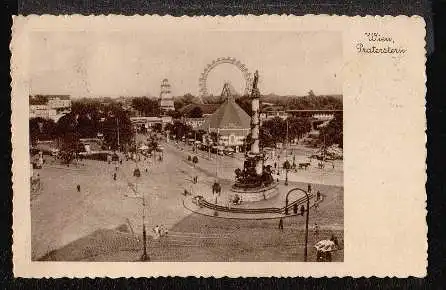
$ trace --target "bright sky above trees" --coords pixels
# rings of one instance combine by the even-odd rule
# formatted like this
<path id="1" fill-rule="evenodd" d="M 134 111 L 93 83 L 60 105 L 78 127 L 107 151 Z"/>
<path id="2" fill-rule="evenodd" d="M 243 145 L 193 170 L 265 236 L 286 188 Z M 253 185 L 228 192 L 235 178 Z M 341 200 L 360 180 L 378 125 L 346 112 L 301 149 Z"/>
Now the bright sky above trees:
<path id="1" fill-rule="evenodd" d="M 244 63 L 252 73 L 258 68 L 260 75 L 259 88 L 263 94 L 273 93 L 283 95 L 306 95 L 311 89 L 317 94 L 342 94 L 342 34 L 335 32 L 258 32 L 248 31 L 230 32 L 224 31 L 198 32 L 176 32 L 158 33 L 141 30 L 130 33 L 119 31 L 105 33 L 76 31 L 72 32 L 34 32 L 30 38 L 32 50 L 30 58 L 31 94 L 68 94 L 73 97 L 96 96 L 159 96 L 161 79 L 168 78 L 172 88 L 172 94 L 177 96 L 189 93 L 198 94 L 198 79 L 205 66 L 216 58 L 229 56 L 234 57 Z M 245 84 L 236 68 L 228 64 L 217 68 L 208 76 L 209 93 L 220 94 L 225 81 L 229 81 L 240 92 Z"/>

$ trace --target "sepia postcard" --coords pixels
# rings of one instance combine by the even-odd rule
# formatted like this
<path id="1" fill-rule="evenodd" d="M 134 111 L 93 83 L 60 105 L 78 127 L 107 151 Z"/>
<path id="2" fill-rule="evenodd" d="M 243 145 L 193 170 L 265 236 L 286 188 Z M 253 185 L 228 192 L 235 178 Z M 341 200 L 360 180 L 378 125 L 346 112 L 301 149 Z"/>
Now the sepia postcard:
<path id="1" fill-rule="evenodd" d="M 425 276 L 427 264 L 425 109 L 425 24 L 423 18 L 416 16 L 381 17 L 245 15 L 224 17 L 118 16 L 38 16 L 14 17 L 11 42 L 13 178 L 13 252 L 14 274 L 18 277 L 152 277 L 165 276 L 262 277 Z"/>

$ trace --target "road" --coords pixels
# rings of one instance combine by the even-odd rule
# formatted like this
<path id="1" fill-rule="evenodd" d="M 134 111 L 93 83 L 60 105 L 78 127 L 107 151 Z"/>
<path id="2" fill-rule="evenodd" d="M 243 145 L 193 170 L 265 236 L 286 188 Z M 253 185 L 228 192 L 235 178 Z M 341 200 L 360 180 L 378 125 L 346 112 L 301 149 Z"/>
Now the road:
<path id="1" fill-rule="evenodd" d="M 139 194 L 144 194 L 147 203 L 146 212 L 146 223 L 149 235 L 153 226 L 162 224 L 177 234 L 166 240 L 149 241 L 149 250 L 155 253 L 154 260 L 176 261 L 185 261 L 284 260 L 302 260 L 297 247 L 294 255 L 287 255 L 290 245 L 294 245 L 294 241 L 289 241 L 295 230 L 301 232 L 303 219 L 298 217 L 291 219 L 289 223 L 285 222 L 285 234 L 282 238 L 277 231 L 277 221 L 231 221 L 192 214 L 183 207 L 181 193 L 186 189 L 191 189 L 192 176 L 198 176 L 199 185 L 195 190 L 207 191 L 216 178 L 215 173 L 215 160 L 206 160 L 203 155 L 196 166 L 187 161 L 188 152 L 182 151 L 170 144 L 163 144 L 165 149 L 163 162 L 144 160 L 136 164 L 132 161 L 124 161 L 116 172 L 114 165 L 98 161 L 84 161 L 84 165 L 65 167 L 48 161 L 39 172 L 42 182 L 42 190 L 33 196 L 31 200 L 32 230 L 32 258 L 35 260 L 54 250 L 62 249 L 74 242 L 84 239 L 100 230 L 114 230 L 119 227 L 127 227 L 139 238 L 142 231 L 142 206 L 139 199 L 131 198 L 135 194 L 129 186 L 135 184 Z M 343 187 L 328 186 L 324 189 L 329 195 L 328 202 L 323 204 L 317 213 L 312 214 L 311 219 L 327 229 L 327 235 L 334 231 L 341 239 L 343 235 Z M 219 161 L 218 177 L 222 184 L 229 186 L 234 175 L 234 169 L 243 162 L 238 158 L 222 157 Z M 96 261 L 115 259 L 129 261 L 135 258 L 135 253 L 121 252 L 119 247 L 89 257 Z M 140 178 L 133 177 L 132 173 L 137 165 L 143 173 Z M 97 245 L 109 245 L 104 235 L 99 235 Z M 90 241 L 85 245 L 91 253 L 94 243 Z M 81 255 L 86 251 L 78 249 L 78 251 L 67 251 Z M 59 259 L 70 259 L 69 254 L 65 253 Z M 114 172 L 118 173 L 116 182 L 112 177 Z M 76 184 L 81 185 L 81 191 L 77 193 Z M 216 235 L 221 235 L 220 239 L 212 238 Z M 86 256 L 75 259 L 86 260 Z M 209 239 L 196 237 L 208 237 L 214 235 Z M 140 243 L 132 242 L 137 247 Z M 123 245 L 124 249 L 130 245 Z M 98 246 L 98 251 L 103 248 Z"/>

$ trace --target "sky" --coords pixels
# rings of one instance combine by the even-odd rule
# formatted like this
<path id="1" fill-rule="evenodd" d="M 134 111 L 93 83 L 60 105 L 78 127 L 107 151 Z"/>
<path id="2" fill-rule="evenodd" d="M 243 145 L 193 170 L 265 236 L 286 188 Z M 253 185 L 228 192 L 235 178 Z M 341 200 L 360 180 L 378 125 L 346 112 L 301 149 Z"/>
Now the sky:
<path id="1" fill-rule="evenodd" d="M 295 95 L 306 95 L 311 89 L 316 94 L 342 94 L 342 35 L 336 32 L 248 31 L 239 31 L 161 32 L 139 30 L 130 32 L 126 31 L 95 32 L 75 31 L 71 32 L 53 31 L 45 31 L 33 32 L 31 36 L 31 94 L 68 94 L 74 97 L 159 96 L 161 80 L 167 78 L 172 88 L 172 95 L 179 96 L 190 93 L 198 96 L 198 80 L 206 65 L 219 57 L 234 57 L 246 65 L 250 72 L 259 71 L 259 89 L 262 94 Z M 217 66 L 209 75 L 207 84 L 209 93 L 219 96 L 225 81 L 229 81 L 238 92 L 243 92 L 245 83 L 241 72 L 231 64 Z"/>

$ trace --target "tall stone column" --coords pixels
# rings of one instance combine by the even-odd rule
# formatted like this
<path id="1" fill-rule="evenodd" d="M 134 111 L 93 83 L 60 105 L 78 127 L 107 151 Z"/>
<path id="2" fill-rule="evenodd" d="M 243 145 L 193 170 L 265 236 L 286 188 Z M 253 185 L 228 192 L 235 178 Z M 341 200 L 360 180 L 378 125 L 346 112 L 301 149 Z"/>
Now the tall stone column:
<path id="1" fill-rule="evenodd" d="M 252 107 L 251 128 L 251 136 L 253 140 L 251 147 L 251 152 L 254 154 L 258 154 L 260 153 L 259 146 L 259 100 L 258 95 L 257 97 L 253 97 L 252 102 Z"/>
<path id="2" fill-rule="evenodd" d="M 253 87 L 252 98 L 251 103 L 252 101 L 252 106 L 251 129 L 251 134 L 253 141 L 251 147 L 251 153 L 255 156 L 260 157 L 259 138 L 260 118 L 259 120 L 260 100 L 260 95 L 259 91 L 257 87 L 258 79 L 258 71 L 255 72 Z M 257 159 L 256 168 L 256 172 L 258 175 L 262 174 L 263 169 L 262 167 L 262 163 L 258 157 Z"/>

